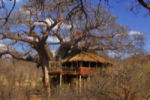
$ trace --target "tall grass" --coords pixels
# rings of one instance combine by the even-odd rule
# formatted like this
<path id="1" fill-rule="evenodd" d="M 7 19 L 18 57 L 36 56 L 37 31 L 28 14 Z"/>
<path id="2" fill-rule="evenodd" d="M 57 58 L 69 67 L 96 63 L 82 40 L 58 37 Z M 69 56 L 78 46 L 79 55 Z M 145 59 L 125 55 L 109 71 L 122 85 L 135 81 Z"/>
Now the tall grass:
<path id="1" fill-rule="evenodd" d="M 22 61 L 11 60 L 5 59 L 0 59 L 0 100 L 147 100 L 150 96 L 150 69 L 150 65 L 149 60 L 145 60 L 136 58 L 137 59 L 130 58 L 123 61 L 116 61 L 114 60 L 113 66 L 108 69 L 108 68 L 105 69 L 96 75 L 93 76 L 89 79 L 83 81 L 85 81 L 84 86 L 81 87 L 83 88 L 78 89 L 72 85 L 73 83 L 67 86 L 64 83 L 61 88 L 58 86 L 53 87 L 51 93 L 51 97 L 46 97 L 44 89 L 42 87 L 42 74 L 41 69 L 36 68 L 35 64 L 33 63 L 26 62 Z"/>

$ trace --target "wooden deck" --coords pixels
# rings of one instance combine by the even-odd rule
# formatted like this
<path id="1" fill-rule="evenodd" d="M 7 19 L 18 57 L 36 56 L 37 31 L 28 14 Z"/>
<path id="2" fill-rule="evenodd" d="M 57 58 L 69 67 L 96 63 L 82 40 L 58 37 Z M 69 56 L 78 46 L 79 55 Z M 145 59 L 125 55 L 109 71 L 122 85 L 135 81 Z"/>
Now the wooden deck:
<path id="1" fill-rule="evenodd" d="M 58 74 L 67 75 L 84 75 L 82 76 L 87 75 L 89 75 L 97 73 L 98 68 L 97 70 L 97 68 L 85 67 L 80 67 L 75 69 L 67 68 L 63 68 L 60 70 L 59 68 L 58 70 L 56 69 L 50 72 L 49 74 L 52 75 L 60 75 Z"/>

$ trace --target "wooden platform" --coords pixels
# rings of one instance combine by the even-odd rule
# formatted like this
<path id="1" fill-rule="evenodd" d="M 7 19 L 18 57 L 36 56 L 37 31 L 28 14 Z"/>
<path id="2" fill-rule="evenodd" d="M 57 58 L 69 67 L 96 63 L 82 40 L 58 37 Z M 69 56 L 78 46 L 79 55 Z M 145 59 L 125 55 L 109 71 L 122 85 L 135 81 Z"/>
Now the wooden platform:
<path id="1" fill-rule="evenodd" d="M 82 75 L 82 76 L 95 74 L 96 72 L 97 74 L 98 70 L 97 68 L 85 67 L 80 67 L 75 70 L 61 70 L 61 71 L 56 69 L 50 72 L 49 75 L 58 75 L 60 74 L 65 75 Z"/>

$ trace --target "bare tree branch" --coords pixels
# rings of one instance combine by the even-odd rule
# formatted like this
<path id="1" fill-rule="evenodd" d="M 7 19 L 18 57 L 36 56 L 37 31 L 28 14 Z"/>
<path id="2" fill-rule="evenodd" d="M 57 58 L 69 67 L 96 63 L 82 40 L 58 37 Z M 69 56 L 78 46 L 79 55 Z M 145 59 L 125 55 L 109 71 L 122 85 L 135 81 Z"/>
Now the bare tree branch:
<path id="1" fill-rule="evenodd" d="M 0 18 L 0 20 L 5 20 L 4 25 L 8 22 L 8 20 L 14 9 L 16 5 L 16 0 L 13 0 L 13 4 L 10 10 L 6 16 L 2 18 Z M 5 5 L 3 0 L 1 0 L 2 8 L 3 10 L 5 7 Z M 6 9 L 7 9 L 7 8 L 6 7 Z"/>
<path id="2" fill-rule="evenodd" d="M 2 33 L 1 31 L 0 34 L 1 36 L 2 34 L 2 39 L 9 39 L 21 41 L 31 43 L 32 44 L 36 42 L 37 41 L 35 41 L 32 39 L 30 39 L 26 37 L 26 39 L 24 36 L 24 38 L 18 35 L 15 36 Z"/>
<path id="3" fill-rule="evenodd" d="M 148 4 L 143 0 L 138 0 L 139 3 L 145 8 L 150 10 L 150 5 Z"/>

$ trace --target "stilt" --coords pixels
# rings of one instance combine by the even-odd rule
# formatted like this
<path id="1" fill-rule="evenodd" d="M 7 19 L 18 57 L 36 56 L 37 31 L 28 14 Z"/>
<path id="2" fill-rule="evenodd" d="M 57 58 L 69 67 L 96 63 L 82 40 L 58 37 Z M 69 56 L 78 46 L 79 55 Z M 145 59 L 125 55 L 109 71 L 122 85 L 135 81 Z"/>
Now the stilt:
<path id="1" fill-rule="evenodd" d="M 82 86 L 82 77 L 83 76 L 79 75 L 79 87 L 81 90 Z"/>
<path id="2" fill-rule="evenodd" d="M 60 87 L 61 89 L 62 83 L 62 74 L 60 74 L 60 85 L 59 83 Z"/>
<path id="3" fill-rule="evenodd" d="M 79 95 L 81 93 L 82 85 L 82 77 L 83 76 L 79 75 Z"/>
<path id="4" fill-rule="evenodd" d="M 75 82 L 76 86 L 76 90 L 78 90 L 78 77 L 76 76 Z"/>
<path id="5" fill-rule="evenodd" d="M 87 81 L 90 81 L 91 80 L 90 76 L 88 76 Z"/>

